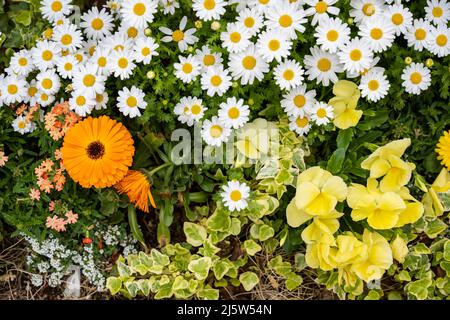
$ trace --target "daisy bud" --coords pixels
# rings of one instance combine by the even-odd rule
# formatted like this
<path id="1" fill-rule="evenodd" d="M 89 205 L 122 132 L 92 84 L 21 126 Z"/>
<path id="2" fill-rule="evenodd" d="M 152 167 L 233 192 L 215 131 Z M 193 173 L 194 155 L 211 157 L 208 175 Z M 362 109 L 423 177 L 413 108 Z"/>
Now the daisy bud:
<path id="1" fill-rule="evenodd" d="M 409 64 L 408 65 L 412 63 L 413 61 L 411 57 L 406 57 L 405 60 L 405 64 Z"/>
<path id="2" fill-rule="evenodd" d="M 165 107 L 168 103 L 168 100 L 163 100 L 162 102 Z"/>
<path id="3" fill-rule="evenodd" d="M 248 105 L 254 105 L 254 101 L 251 97 L 248 101 Z"/>
<path id="4" fill-rule="evenodd" d="M 164 77 L 167 77 L 168 75 L 167 71 L 166 73 L 165 71 L 163 74 Z"/>
<path id="5" fill-rule="evenodd" d="M 146 28 L 144 31 L 145 36 L 150 36 L 152 34 L 152 30 L 150 28 Z"/>
<path id="6" fill-rule="evenodd" d="M 236 88 L 240 85 L 235 81 L 232 82 L 232 87 L 235 88 Z"/>
<path id="7" fill-rule="evenodd" d="M 214 21 L 213 23 L 212 21 L 211 28 L 212 30 L 216 31 L 220 29 L 221 27 L 221 25 L 219 21 Z"/>
<path id="8" fill-rule="evenodd" d="M 187 51 L 191 53 L 192 52 L 194 51 L 194 48 L 191 46 L 190 45 L 187 49 Z"/>
<path id="9" fill-rule="evenodd" d="M 430 58 L 426 60 L 426 66 L 431 68 L 434 64 L 434 63 L 433 59 Z"/>
<path id="10" fill-rule="evenodd" d="M 196 20 L 194 24 L 197 29 L 203 28 L 202 27 L 202 21 L 200 20 Z"/>
<path id="11" fill-rule="evenodd" d="M 354 19 L 352 18 L 348 18 L 347 22 L 349 26 L 350 25 L 353 25 L 354 23 Z"/>
<path id="12" fill-rule="evenodd" d="M 152 80 L 153 79 L 155 78 L 155 72 L 153 71 L 148 71 L 146 75 L 148 79 Z"/>
<path id="13" fill-rule="evenodd" d="M 65 89 L 65 92 L 69 92 L 73 91 L 73 85 L 72 84 L 68 84 Z"/>

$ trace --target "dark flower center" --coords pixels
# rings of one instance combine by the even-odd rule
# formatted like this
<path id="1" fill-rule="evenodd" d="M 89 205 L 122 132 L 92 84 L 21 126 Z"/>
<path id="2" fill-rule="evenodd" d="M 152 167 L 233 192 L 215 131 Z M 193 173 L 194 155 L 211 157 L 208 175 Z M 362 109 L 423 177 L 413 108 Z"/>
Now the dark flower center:
<path id="1" fill-rule="evenodd" d="M 88 157 L 91 159 L 96 160 L 102 158 L 105 153 L 105 146 L 99 141 L 95 141 L 91 143 L 90 143 L 86 149 Z"/>

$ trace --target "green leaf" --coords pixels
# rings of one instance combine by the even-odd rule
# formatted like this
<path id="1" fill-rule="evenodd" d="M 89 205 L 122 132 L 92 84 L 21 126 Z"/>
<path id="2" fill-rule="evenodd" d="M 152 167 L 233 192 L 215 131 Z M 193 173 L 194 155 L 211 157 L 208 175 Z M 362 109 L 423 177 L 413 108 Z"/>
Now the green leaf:
<path id="1" fill-rule="evenodd" d="M 308 266 L 306 262 L 305 254 L 301 253 L 296 253 L 294 257 L 295 265 L 294 265 L 296 270 L 298 271 L 302 271 L 303 270 Z"/>
<path id="2" fill-rule="evenodd" d="M 293 272 L 292 272 L 290 273 L 289 273 L 286 279 L 285 284 L 286 288 L 291 291 L 295 289 L 303 283 L 303 278 L 299 275 Z"/>
<path id="3" fill-rule="evenodd" d="M 229 261 L 225 260 L 219 260 L 213 265 L 212 269 L 215 276 L 217 280 L 220 280 L 225 276 L 232 266 L 232 265 Z"/>
<path id="4" fill-rule="evenodd" d="M 137 220 L 136 210 L 134 206 L 130 204 L 129 206 L 128 204 L 128 219 L 131 231 L 134 238 L 138 241 L 145 247 L 146 247 L 144 238 L 142 232 L 138 223 Z"/>
<path id="5" fill-rule="evenodd" d="M 329 159 L 327 165 L 327 170 L 331 172 L 332 174 L 336 174 L 340 172 L 342 170 L 342 166 L 344 162 L 346 153 L 346 149 L 342 148 L 337 148 L 334 152 Z"/>
<path id="6" fill-rule="evenodd" d="M 154 265 L 163 266 L 163 267 L 169 265 L 170 261 L 169 257 L 166 255 L 161 253 L 157 250 L 156 249 L 152 249 L 151 252 L 151 257 L 153 260 Z"/>
<path id="7" fill-rule="evenodd" d="M 411 282 L 409 283 L 405 286 L 405 290 L 419 300 L 423 300 L 427 299 L 428 295 L 428 287 L 431 286 L 432 282 L 430 279 L 426 278 Z"/>
<path id="8" fill-rule="evenodd" d="M 28 27 L 31 23 L 32 12 L 24 10 L 19 10 L 21 11 L 17 11 L 14 15 L 13 18 L 15 22 L 21 24 L 26 27 Z"/>
<path id="9" fill-rule="evenodd" d="M 259 229 L 258 236 L 259 240 L 264 241 L 273 237 L 274 235 L 274 229 L 271 227 L 265 224 L 264 224 L 259 227 Z"/>
<path id="10" fill-rule="evenodd" d="M 380 293 L 376 290 L 370 290 L 366 296 L 365 295 L 364 300 L 380 300 L 381 296 Z"/>
<path id="11" fill-rule="evenodd" d="M 199 290 L 196 294 L 198 298 L 205 300 L 218 300 L 219 298 L 219 291 L 218 289 L 214 289 L 209 286 L 208 286 L 203 289 Z"/>
<path id="12" fill-rule="evenodd" d="M 448 228 L 447 224 L 445 224 L 442 220 L 435 218 L 437 219 L 431 220 L 433 221 L 428 222 L 425 232 L 428 236 L 429 238 L 433 239 L 437 237 L 437 236 Z"/>
<path id="13" fill-rule="evenodd" d="M 216 209 L 216 211 L 208 218 L 207 222 L 207 226 L 210 230 L 214 231 L 225 232 L 229 231 L 229 230 L 231 226 L 231 220 L 229 212 L 223 209 Z"/>
<path id="14" fill-rule="evenodd" d="M 257 275 L 253 272 L 248 271 L 243 273 L 239 276 L 239 280 L 246 291 L 250 291 L 259 283 L 259 279 Z"/>
<path id="15" fill-rule="evenodd" d="M 253 240 L 249 239 L 251 240 L 246 240 L 243 244 L 243 248 L 248 254 L 252 256 L 256 254 L 258 252 L 262 250 L 262 247 Z"/>
<path id="16" fill-rule="evenodd" d="M 136 296 L 140 289 L 139 288 L 137 282 L 133 281 L 127 281 L 123 283 L 124 286 L 128 292 L 128 293 L 132 298 L 136 297 Z"/>
<path id="17" fill-rule="evenodd" d="M 444 242 L 443 251 L 443 257 L 446 261 L 450 261 L 450 240 L 446 240 L 445 244 Z"/>
<path id="18" fill-rule="evenodd" d="M 187 242 L 192 245 L 192 246 L 197 247 L 201 246 L 207 237 L 207 233 L 205 228 L 203 226 L 193 223 L 189 222 L 185 222 L 183 226 L 184 234 L 185 232 Z"/>
<path id="19" fill-rule="evenodd" d="M 116 277 L 109 277 L 108 279 L 107 277 L 106 288 L 110 291 L 112 295 L 114 295 L 118 293 L 122 287 L 122 281 L 120 278 Z"/>
<path id="20" fill-rule="evenodd" d="M 198 280 L 202 280 L 206 279 L 209 273 L 212 263 L 212 261 L 210 257 L 203 257 L 198 259 L 197 259 L 190 262 L 188 266 L 188 270 L 192 272 Z"/>

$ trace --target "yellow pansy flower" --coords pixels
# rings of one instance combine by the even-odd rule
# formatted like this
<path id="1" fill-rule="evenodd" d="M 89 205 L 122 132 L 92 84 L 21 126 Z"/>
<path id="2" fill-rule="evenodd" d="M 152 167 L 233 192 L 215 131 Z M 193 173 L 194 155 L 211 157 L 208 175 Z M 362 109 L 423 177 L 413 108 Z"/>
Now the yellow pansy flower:
<path id="1" fill-rule="evenodd" d="M 365 229 L 363 234 L 362 241 L 367 247 L 364 258 L 359 262 L 354 263 L 351 268 L 358 277 L 367 282 L 374 280 L 381 279 L 384 273 L 393 263 L 393 258 L 390 246 L 386 239 L 376 232 L 370 232 L 369 230 Z"/>
<path id="2" fill-rule="evenodd" d="M 446 193 L 450 191 L 450 174 L 446 168 L 443 168 L 436 179 L 430 187 L 427 192 L 424 196 L 422 200 L 424 207 L 425 214 L 428 216 L 440 216 L 444 213 L 445 209 L 438 195 L 440 193 Z"/>
<path id="3" fill-rule="evenodd" d="M 338 218 L 344 214 L 336 211 L 334 211 L 326 216 L 315 216 L 312 223 L 307 227 L 302 232 L 301 236 L 304 242 L 308 244 L 319 241 L 323 236 L 328 237 L 326 236 L 333 238 L 333 234 L 339 229 L 339 222 Z"/>
<path id="4" fill-rule="evenodd" d="M 394 259 L 401 263 L 403 263 L 409 251 L 408 252 L 407 242 L 402 238 L 398 236 L 392 241 L 391 241 L 390 245 Z"/>
<path id="5" fill-rule="evenodd" d="M 269 122 L 259 117 L 252 122 L 246 124 L 243 128 L 238 131 L 236 147 L 241 154 L 250 159 L 259 159 L 261 156 L 269 153 L 272 143 L 277 141 L 276 136 L 278 134 L 277 127 L 274 123 Z"/>
<path id="6" fill-rule="evenodd" d="M 294 204 L 291 206 L 289 215 L 291 215 L 291 221 L 297 220 L 297 222 L 303 220 L 304 217 L 293 218 L 292 215 L 302 215 L 301 211 L 310 216 L 325 216 L 331 213 L 335 208 L 337 202 L 345 200 L 347 193 L 347 187 L 342 178 L 333 175 L 329 172 L 317 166 L 307 169 L 298 176 L 296 194 Z"/>
<path id="7" fill-rule="evenodd" d="M 424 212 L 424 208 L 423 204 L 416 199 L 410 195 L 409 189 L 403 186 L 398 193 L 405 202 L 406 208 L 400 213 L 399 218 L 395 227 L 401 227 L 407 224 L 413 223 L 420 219 Z"/>
<path id="8" fill-rule="evenodd" d="M 355 83 L 345 80 L 339 80 L 333 87 L 333 92 L 336 96 L 330 100 L 329 103 L 334 109 L 334 118 L 333 122 L 335 126 L 341 129 L 345 129 L 356 126 L 360 119 L 363 113 L 361 110 L 356 110 L 357 104 L 360 97 L 360 92 L 357 85 Z"/>
<path id="9" fill-rule="evenodd" d="M 366 253 L 367 247 L 364 243 L 357 239 L 352 233 L 339 235 L 336 239 L 336 242 L 338 249 L 335 254 L 334 260 L 339 267 L 344 267 L 350 264 L 358 262 L 364 257 Z"/>
<path id="10" fill-rule="evenodd" d="M 411 139 L 404 139 L 391 142 L 377 149 L 365 160 L 361 164 L 362 169 L 370 170 L 370 177 L 376 179 L 384 176 L 380 184 L 380 189 L 383 191 L 397 191 L 403 186 L 407 184 L 411 177 L 412 171 L 416 168 L 413 163 L 406 162 L 400 159 L 406 149 L 411 143 Z"/>
<path id="11" fill-rule="evenodd" d="M 312 268 L 319 268 L 325 271 L 331 271 L 336 267 L 336 263 L 333 259 L 336 249 L 334 246 L 334 238 L 324 235 L 320 241 L 308 244 L 306 249 L 305 260 L 308 266 Z"/>
<path id="12" fill-rule="evenodd" d="M 399 194 L 392 192 L 383 193 L 379 191 L 377 180 L 368 178 L 367 188 L 358 184 L 354 184 L 349 187 L 347 201 L 348 205 L 352 208 L 351 216 L 354 221 L 359 221 L 365 219 L 367 219 L 368 224 L 375 229 L 389 229 L 395 227 L 400 219 L 400 215 L 407 207 L 403 199 Z"/>

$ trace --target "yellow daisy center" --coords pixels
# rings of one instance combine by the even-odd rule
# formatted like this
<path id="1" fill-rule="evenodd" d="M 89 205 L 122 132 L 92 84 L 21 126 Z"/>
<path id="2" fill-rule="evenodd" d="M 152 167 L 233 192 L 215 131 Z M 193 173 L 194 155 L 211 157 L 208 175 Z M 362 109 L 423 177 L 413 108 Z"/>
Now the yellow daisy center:
<path id="1" fill-rule="evenodd" d="M 415 32 L 415 36 L 416 40 L 424 40 L 426 38 L 427 32 L 423 29 L 422 28 L 418 28 Z"/>
<path id="2" fill-rule="evenodd" d="M 372 16 L 376 11 L 376 10 L 375 6 L 371 3 L 367 3 L 362 7 L 362 11 L 364 15 L 368 16 Z"/>
<path id="3" fill-rule="evenodd" d="M 125 58 L 120 58 L 118 61 L 118 66 L 123 69 L 127 67 L 128 65 L 128 60 Z"/>
<path id="4" fill-rule="evenodd" d="M 307 126 L 308 124 L 308 119 L 305 117 L 298 117 L 296 120 L 296 124 L 299 128 L 303 128 Z"/>
<path id="5" fill-rule="evenodd" d="M 101 67 L 105 67 L 107 63 L 107 61 L 106 57 L 99 57 L 97 61 L 98 65 Z"/>
<path id="6" fill-rule="evenodd" d="M 20 121 L 18 124 L 18 126 L 20 129 L 24 129 L 26 126 L 26 125 L 24 121 Z"/>
<path id="7" fill-rule="evenodd" d="M 151 51 L 148 47 L 144 47 L 143 49 L 142 47 L 141 53 L 143 56 L 147 56 L 150 55 Z"/>
<path id="8" fill-rule="evenodd" d="M 319 1 L 315 6 L 315 7 L 317 13 L 322 14 L 326 12 L 328 8 L 328 4 L 324 1 Z"/>
<path id="9" fill-rule="evenodd" d="M 72 36 L 68 34 L 66 34 L 61 37 L 61 43 L 66 46 L 72 44 Z"/>
<path id="10" fill-rule="evenodd" d="M 383 31 L 379 28 L 373 28 L 370 33 L 370 35 L 373 39 L 377 40 L 381 39 L 383 35 Z"/>
<path id="11" fill-rule="evenodd" d="M 90 74 L 83 76 L 83 84 L 87 87 L 91 87 L 95 84 L 96 80 L 95 76 L 91 74 Z"/>
<path id="12" fill-rule="evenodd" d="M 128 107 L 133 108 L 137 106 L 137 99 L 135 97 L 131 96 L 127 98 L 126 102 Z"/>
<path id="13" fill-rule="evenodd" d="M 83 56 L 80 54 L 75 54 L 74 56 L 77 60 L 80 64 L 83 60 Z"/>
<path id="14" fill-rule="evenodd" d="M 51 89 L 53 85 L 53 83 L 51 79 L 46 78 L 42 80 L 42 84 L 41 82 L 43 88 L 47 90 Z"/>
<path id="15" fill-rule="evenodd" d="M 13 84 L 9 84 L 11 85 L 8 85 L 7 89 L 9 94 L 13 95 L 17 93 L 18 92 L 18 88 L 17 85 Z"/>
<path id="16" fill-rule="evenodd" d="M 443 9 L 440 7 L 434 7 L 432 10 L 432 14 L 435 18 L 439 18 L 442 17 L 443 13 Z"/>
<path id="17" fill-rule="evenodd" d="M 96 50 L 96 46 L 94 45 L 95 46 L 91 46 L 88 51 L 90 56 L 93 56 Z"/>
<path id="18" fill-rule="evenodd" d="M 135 15 L 139 16 L 143 16 L 145 14 L 146 10 L 146 6 L 142 3 L 136 3 L 133 8 L 133 11 Z"/>
<path id="19" fill-rule="evenodd" d="M 283 72 L 283 78 L 288 81 L 291 81 L 294 77 L 295 75 L 293 71 L 294 70 L 288 69 Z"/>
<path id="20" fill-rule="evenodd" d="M 396 13 L 392 15 L 391 21 L 396 25 L 401 25 L 403 23 L 404 19 L 402 15 L 403 14 L 397 13 Z"/>
<path id="21" fill-rule="evenodd" d="M 98 30 L 97 31 L 102 29 L 104 25 L 104 23 L 102 19 L 98 18 L 94 18 L 91 22 L 91 26 L 94 30 Z"/>
<path id="22" fill-rule="evenodd" d="M 18 64 L 23 67 L 27 65 L 28 64 L 28 60 L 26 58 L 22 57 L 18 59 Z"/>
<path id="23" fill-rule="evenodd" d="M 254 18 L 252 17 L 247 17 L 246 19 L 245 17 L 244 24 L 247 28 L 252 28 L 254 26 L 255 22 Z"/>
<path id="24" fill-rule="evenodd" d="M 316 115 L 317 113 L 318 118 L 325 118 L 327 114 L 326 110 L 322 108 L 320 108 L 318 109 Z"/>
<path id="25" fill-rule="evenodd" d="M 83 96 L 78 96 L 76 99 L 76 101 L 77 105 L 81 106 L 85 105 L 86 101 L 86 98 Z"/>
<path id="26" fill-rule="evenodd" d="M 339 36 L 339 33 L 335 30 L 331 30 L 327 32 L 327 36 L 326 34 L 328 40 L 333 42 L 337 40 Z"/>
<path id="27" fill-rule="evenodd" d="M 279 19 L 279 23 L 282 27 L 286 28 L 291 26 L 293 22 L 291 16 L 284 14 L 286 15 L 282 15 Z"/>
<path id="28" fill-rule="evenodd" d="M 414 72 L 410 75 L 410 79 L 412 83 L 417 85 L 418 84 L 422 82 L 422 75 L 418 72 Z"/>
<path id="29" fill-rule="evenodd" d="M 300 108 L 304 107 L 304 106 L 306 102 L 306 98 L 302 95 L 297 95 L 296 97 L 295 95 L 294 102 L 295 106 L 300 109 Z"/>
<path id="30" fill-rule="evenodd" d="M 212 125 L 210 129 L 210 133 L 213 138 L 218 138 L 222 135 L 223 131 L 222 127 L 219 125 Z"/>
<path id="31" fill-rule="evenodd" d="M 271 1 L 269 0 L 259 0 L 259 3 L 262 4 L 266 5 L 267 4 Z"/>
<path id="32" fill-rule="evenodd" d="M 97 103 L 102 103 L 104 99 L 104 96 L 101 94 L 96 94 L 96 95 L 95 99 Z"/>
<path id="33" fill-rule="evenodd" d="M 350 52 L 350 59 L 354 61 L 358 61 L 361 60 L 362 56 L 362 52 L 358 49 L 355 49 Z"/>
<path id="34" fill-rule="evenodd" d="M 237 107 L 233 107 L 228 110 L 228 115 L 230 119 L 236 119 L 240 116 L 240 112 L 238 108 Z"/>
<path id="35" fill-rule="evenodd" d="M 222 80 L 220 76 L 218 75 L 214 75 L 211 79 L 211 83 L 212 85 L 217 87 L 218 86 L 222 83 Z"/>
<path id="36" fill-rule="evenodd" d="M 204 65 L 209 66 L 211 66 L 215 64 L 215 59 L 214 55 L 209 54 L 204 56 L 203 61 Z"/>
<path id="37" fill-rule="evenodd" d="M 43 93 L 42 93 L 40 98 L 41 98 L 42 101 L 47 101 L 49 98 L 47 94 Z"/>
<path id="38" fill-rule="evenodd" d="M 436 41 L 437 45 L 441 46 L 442 47 L 446 45 L 448 41 L 448 39 L 446 35 L 442 34 L 441 34 L 437 36 Z"/>
<path id="39" fill-rule="evenodd" d="M 42 59 L 45 61 L 50 61 L 53 57 L 53 53 L 49 50 L 44 50 L 42 53 Z"/>
<path id="40" fill-rule="evenodd" d="M 116 45 L 114 48 L 115 51 L 120 51 L 124 50 L 124 46 L 119 44 L 120 45 Z"/>
<path id="41" fill-rule="evenodd" d="M 62 3 L 59 1 L 55 1 L 51 4 L 51 8 L 53 12 L 58 12 L 62 10 Z"/>
<path id="42" fill-rule="evenodd" d="M 191 109 L 191 113 L 195 115 L 197 115 L 201 113 L 202 109 L 200 105 L 196 104 L 192 106 Z"/>
<path id="43" fill-rule="evenodd" d="M 321 58 L 317 63 L 317 68 L 322 72 L 326 72 L 330 70 L 331 68 L 331 61 L 329 59 L 325 58 Z"/>
<path id="44" fill-rule="evenodd" d="M 216 4 L 214 0 L 205 0 L 203 3 L 204 8 L 208 10 L 213 10 L 215 8 Z"/>
<path id="45" fill-rule="evenodd" d="M 236 202 L 242 199 L 242 195 L 240 191 L 238 190 L 233 190 L 230 194 L 230 196 L 231 200 Z"/>
<path id="46" fill-rule="evenodd" d="M 193 69 L 193 66 L 189 63 L 185 63 L 182 68 L 183 72 L 187 74 L 191 73 Z"/>
<path id="47" fill-rule="evenodd" d="M 245 56 L 242 62 L 243 67 L 248 70 L 251 70 L 255 68 L 257 60 L 252 56 Z"/>
<path id="48" fill-rule="evenodd" d="M 376 80 L 370 80 L 368 83 L 368 88 L 372 91 L 376 91 L 379 87 L 379 82 Z"/>
<path id="49" fill-rule="evenodd" d="M 138 30 L 135 27 L 131 27 L 127 29 L 127 34 L 129 38 L 136 38 L 138 34 Z"/>
<path id="50" fill-rule="evenodd" d="M 66 64 L 65 62 L 64 69 L 66 71 L 71 71 L 73 69 L 73 65 L 69 62 L 67 62 Z"/>
<path id="51" fill-rule="evenodd" d="M 172 34 L 173 41 L 178 42 L 184 39 L 184 32 L 180 30 L 175 30 Z"/>
<path id="52" fill-rule="evenodd" d="M 28 94 L 30 97 L 34 97 L 36 95 L 37 91 L 38 91 L 36 87 L 29 87 L 28 90 Z"/>
<path id="53" fill-rule="evenodd" d="M 241 36 L 240 33 L 236 32 L 232 32 L 230 35 L 230 38 L 231 42 L 236 43 L 237 43 L 241 40 Z"/>
<path id="54" fill-rule="evenodd" d="M 272 39 L 274 40 L 270 40 L 268 46 L 271 51 L 277 51 L 280 47 L 280 42 L 278 40 Z"/>

